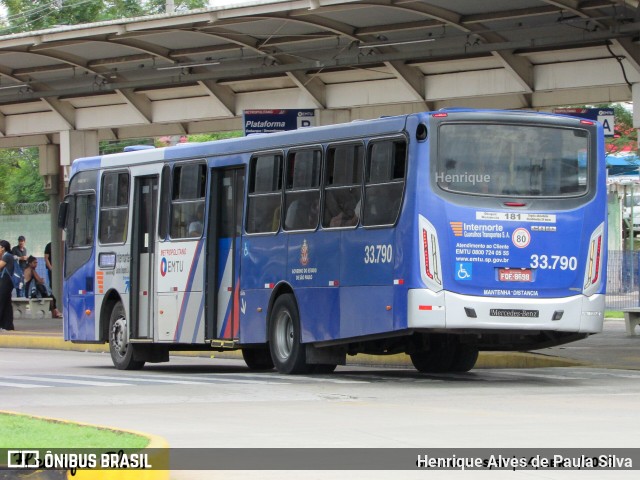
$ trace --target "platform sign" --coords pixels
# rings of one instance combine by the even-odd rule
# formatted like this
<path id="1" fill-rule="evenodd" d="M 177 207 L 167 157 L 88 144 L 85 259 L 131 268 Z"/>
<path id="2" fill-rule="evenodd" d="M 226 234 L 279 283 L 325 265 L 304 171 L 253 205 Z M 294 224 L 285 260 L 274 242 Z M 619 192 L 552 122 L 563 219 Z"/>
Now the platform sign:
<path id="1" fill-rule="evenodd" d="M 605 137 L 613 137 L 614 133 L 615 117 L 613 109 L 603 108 L 560 108 L 554 109 L 554 113 L 569 115 L 600 122 L 603 125 Z"/>
<path id="2" fill-rule="evenodd" d="M 270 133 L 289 130 L 294 130 L 315 125 L 315 111 L 312 109 L 284 109 L 280 110 L 247 110 L 243 111 L 244 136 L 257 133 Z"/>

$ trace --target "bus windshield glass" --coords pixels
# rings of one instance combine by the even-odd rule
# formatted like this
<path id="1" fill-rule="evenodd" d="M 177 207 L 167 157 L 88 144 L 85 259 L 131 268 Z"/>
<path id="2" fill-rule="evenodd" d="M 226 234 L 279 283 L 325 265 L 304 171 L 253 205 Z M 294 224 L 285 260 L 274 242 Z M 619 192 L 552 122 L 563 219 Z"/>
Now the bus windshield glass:
<path id="1" fill-rule="evenodd" d="M 589 145 L 589 136 L 587 130 L 542 126 L 502 124 L 446 123 L 439 126 L 438 134 L 438 153 L 436 181 L 439 187 L 450 192 L 482 195 L 520 197 L 559 197 L 584 195 L 588 191 L 587 173 Z"/>

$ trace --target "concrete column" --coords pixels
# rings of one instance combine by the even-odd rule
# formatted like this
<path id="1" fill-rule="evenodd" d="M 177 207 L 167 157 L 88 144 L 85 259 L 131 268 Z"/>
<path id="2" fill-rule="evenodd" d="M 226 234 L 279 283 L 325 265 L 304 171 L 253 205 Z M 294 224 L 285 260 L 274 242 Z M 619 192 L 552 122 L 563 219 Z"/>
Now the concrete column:
<path id="1" fill-rule="evenodd" d="M 49 196 L 51 232 L 50 234 L 52 257 L 52 283 L 51 287 L 54 295 L 58 302 L 58 308 L 62 311 L 62 261 L 61 232 L 57 227 L 57 220 L 59 208 L 59 203 L 61 199 L 61 190 L 59 186 L 60 156 L 60 152 L 57 145 L 44 145 L 39 147 L 39 172 L 43 176 L 45 191 Z"/>
<path id="2" fill-rule="evenodd" d="M 96 156 L 99 152 L 98 131 L 82 131 L 68 130 L 60 132 L 60 164 L 63 170 L 64 181 L 68 182 L 71 163 L 77 158 L 83 157 Z"/>
<path id="3" fill-rule="evenodd" d="M 632 101 L 634 106 L 633 113 L 633 127 L 638 130 L 638 145 L 636 145 L 636 149 L 640 149 L 640 83 L 636 83 L 632 85 Z"/>
<path id="4" fill-rule="evenodd" d="M 99 151 L 98 135 L 96 131 L 70 131 L 60 131 L 60 145 L 45 145 L 40 147 L 40 174 L 44 177 L 45 191 L 49 195 L 51 210 L 51 242 L 53 262 L 52 278 L 53 282 L 52 289 L 54 295 L 58 301 L 58 308 L 62 311 L 62 291 L 64 243 L 63 232 L 57 225 L 59 205 L 65 194 L 65 186 L 69 180 L 70 166 L 75 158 L 98 155 Z"/>

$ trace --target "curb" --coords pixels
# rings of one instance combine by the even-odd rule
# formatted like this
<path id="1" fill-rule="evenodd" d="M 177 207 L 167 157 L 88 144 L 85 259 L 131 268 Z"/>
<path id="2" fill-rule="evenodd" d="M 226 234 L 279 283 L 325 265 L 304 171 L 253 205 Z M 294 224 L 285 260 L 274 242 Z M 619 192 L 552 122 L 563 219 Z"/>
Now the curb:
<path id="1" fill-rule="evenodd" d="M 479 369 L 506 368 L 537 368 L 556 367 L 589 366 L 591 363 L 542 354 L 521 352 L 481 352 L 474 368 Z M 57 336 L 49 335 L 25 335 L 15 332 L 4 332 L 0 337 L 0 348 L 9 348 L 43 349 L 103 353 L 110 353 L 107 344 L 76 344 L 68 342 Z M 358 354 L 347 359 L 347 365 L 362 366 L 401 367 L 414 368 L 407 354 L 397 354 L 385 356 Z M 171 356 L 185 356 L 228 359 L 243 359 L 240 351 L 219 352 L 213 351 L 207 351 L 187 352 L 171 352 Z"/>
<path id="2" fill-rule="evenodd" d="M 126 433 L 149 439 L 148 445 L 143 449 L 150 449 L 153 453 L 150 454 L 151 466 L 155 460 L 159 465 L 169 465 L 168 451 L 169 445 L 164 438 L 159 436 L 132 430 L 115 428 L 114 427 L 71 421 L 67 420 L 28 414 L 12 411 L 0 410 L 0 414 L 12 415 L 37 419 L 58 423 Z M 79 479 L 96 480 L 170 480 L 170 470 L 137 470 L 78 470 L 72 475 L 68 470 L 66 473 L 67 480 Z M 60 473 L 56 470 L 28 471 L 35 474 L 42 473 L 44 478 L 48 478 L 47 473 Z M 42 478 L 38 476 L 36 478 Z"/>

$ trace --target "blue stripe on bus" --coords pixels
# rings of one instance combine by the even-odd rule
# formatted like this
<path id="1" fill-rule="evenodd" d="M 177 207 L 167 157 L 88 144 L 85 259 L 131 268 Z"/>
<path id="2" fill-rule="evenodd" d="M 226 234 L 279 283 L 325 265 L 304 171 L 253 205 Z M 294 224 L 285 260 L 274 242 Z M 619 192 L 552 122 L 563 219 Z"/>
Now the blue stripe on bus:
<path id="1" fill-rule="evenodd" d="M 178 322 L 174 336 L 174 341 L 178 341 L 181 336 L 188 304 L 190 298 L 197 265 L 198 264 L 204 243 L 200 240 L 197 245 L 195 253 L 192 261 L 185 288 L 185 293 L 182 302 Z"/>

